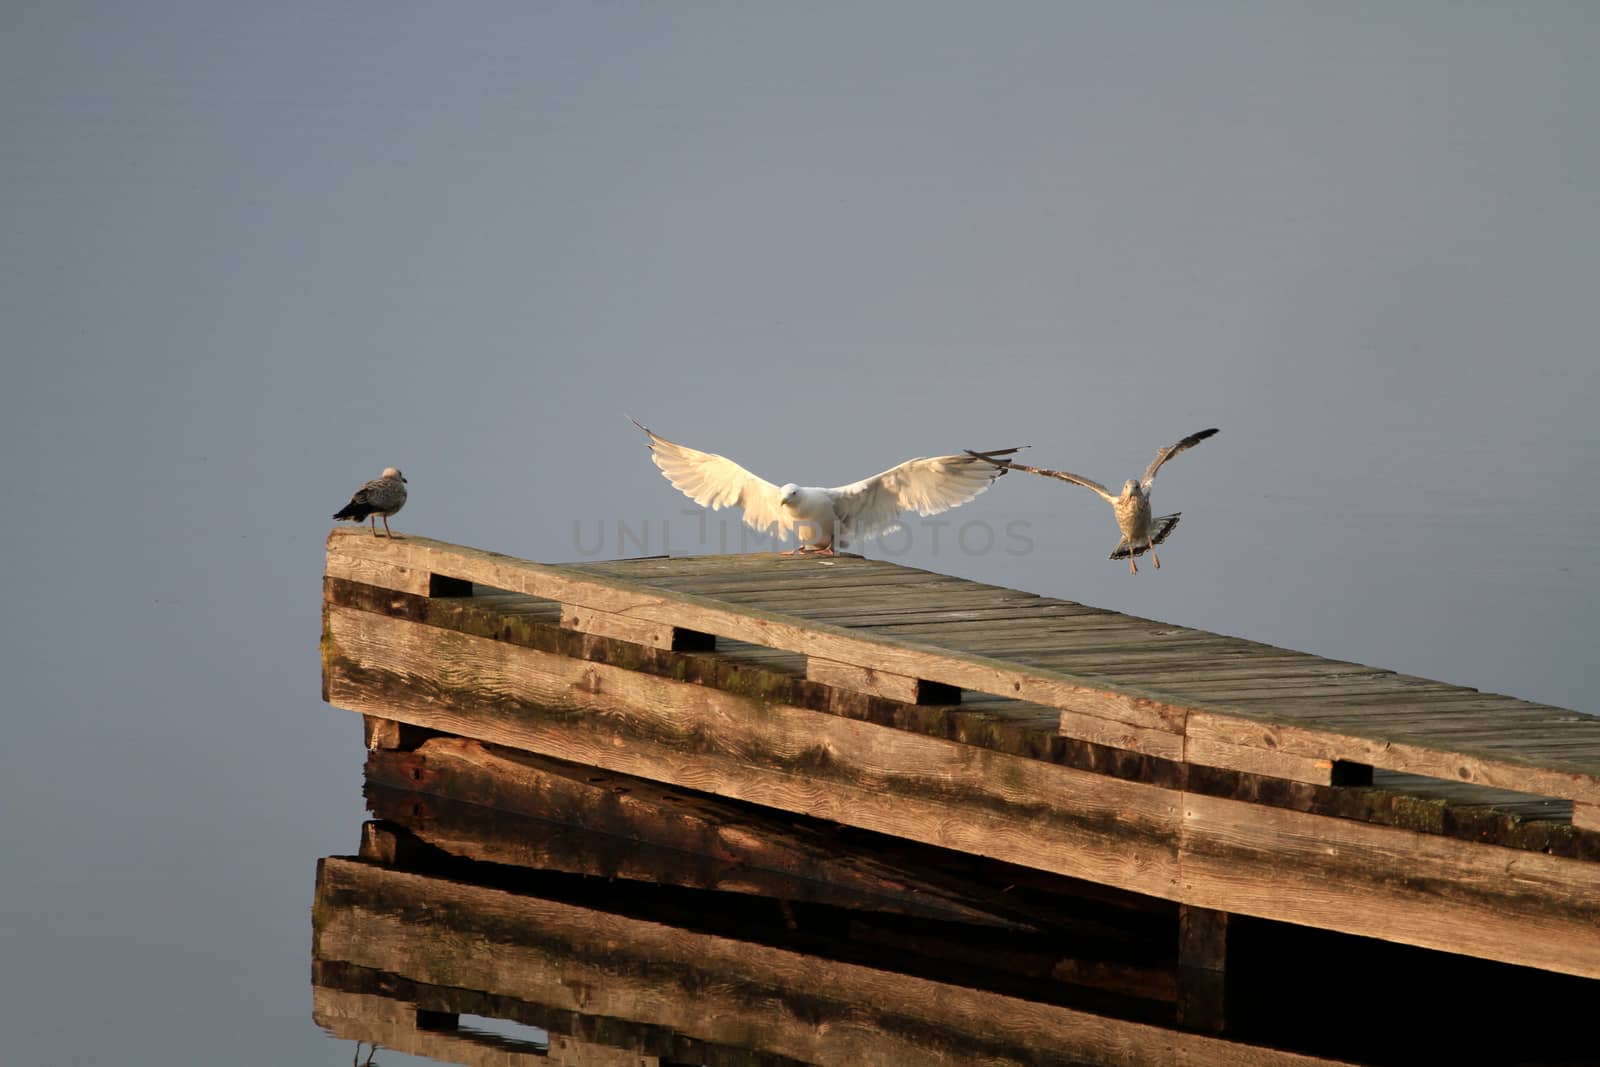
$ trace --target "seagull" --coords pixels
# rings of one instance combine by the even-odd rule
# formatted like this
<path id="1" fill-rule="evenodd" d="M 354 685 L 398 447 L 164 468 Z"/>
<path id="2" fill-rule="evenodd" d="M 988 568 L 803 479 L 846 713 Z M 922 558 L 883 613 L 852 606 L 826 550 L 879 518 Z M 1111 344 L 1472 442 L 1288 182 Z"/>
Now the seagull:
<path id="1" fill-rule="evenodd" d="M 353 494 L 348 504 L 332 516 L 336 520 L 349 520 L 357 523 L 370 518 L 373 536 L 376 537 L 376 517 L 383 517 L 386 534 L 392 541 L 393 537 L 387 522 L 387 517 L 397 513 L 405 504 L 407 497 L 406 480 L 397 468 L 387 467 L 379 478 L 367 482 Z"/>
<path id="2" fill-rule="evenodd" d="M 696 503 L 716 510 L 737 504 L 743 508 L 745 523 L 754 529 L 784 537 L 798 525 L 799 545 L 781 555 L 814 552 L 820 555 L 835 555 L 835 543 L 844 548 L 845 538 L 866 537 L 900 528 L 899 512 L 909 509 L 927 517 L 971 501 L 1005 472 L 1017 447 L 987 452 L 912 459 L 861 481 L 833 488 L 805 487 L 792 483 L 778 486 L 756 475 L 729 458 L 680 445 L 660 437 L 635 419 L 631 421 L 648 435 L 652 458 L 669 482 Z"/>
<path id="3" fill-rule="evenodd" d="M 1075 474 L 1014 463 L 1006 464 L 1010 468 L 1055 478 L 1091 489 L 1112 505 L 1123 537 L 1108 559 L 1128 559 L 1131 573 L 1138 573 L 1134 558 L 1148 549 L 1158 570 L 1161 566 L 1154 546 L 1164 542 L 1178 523 L 1181 512 L 1152 519 L 1149 491 L 1159 469 L 1171 458 L 1219 432 L 1217 428 L 1209 428 L 1190 435 L 1158 452 L 1141 479 L 1129 479 L 1124 484 L 1120 495 L 1113 495 L 1100 483 Z M 981 458 L 986 454 L 969 451 L 967 455 Z"/>

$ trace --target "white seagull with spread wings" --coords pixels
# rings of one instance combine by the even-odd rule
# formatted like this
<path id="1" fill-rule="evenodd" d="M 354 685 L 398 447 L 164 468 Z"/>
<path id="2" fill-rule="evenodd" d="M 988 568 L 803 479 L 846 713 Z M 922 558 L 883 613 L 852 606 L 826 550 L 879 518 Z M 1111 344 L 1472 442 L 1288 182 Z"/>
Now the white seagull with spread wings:
<path id="1" fill-rule="evenodd" d="M 747 526 L 784 538 L 798 526 L 799 546 L 782 554 L 811 552 L 830 556 L 850 538 L 862 538 L 898 529 L 902 509 L 928 516 L 962 505 L 986 490 L 1009 467 L 1009 457 L 1017 448 L 909 460 L 872 477 L 837 488 L 803 487 L 793 483 L 778 486 L 756 475 L 726 457 L 686 447 L 667 440 L 632 419 L 648 435 L 652 458 L 670 483 L 696 503 L 716 510 L 733 505 L 742 506 Z"/>
<path id="2" fill-rule="evenodd" d="M 1100 483 L 1075 474 L 1014 463 L 1006 464 L 1011 468 L 1058 479 L 1091 489 L 1112 505 L 1123 537 L 1111 554 L 1110 559 L 1128 558 L 1131 573 L 1138 573 L 1134 557 L 1148 550 L 1158 570 L 1161 566 L 1154 546 L 1164 542 L 1178 523 L 1181 513 L 1152 518 L 1149 492 L 1156 474 L 1166 461 L 1219 432 L 1216 427 L 1194 433 L 1159 451 L 1140 480 L 1130 479 L 1125 482 L 1120 495 L 1113 495 Z M 984 458 L 986 454 L 968 451 L 969 456 Z"/>

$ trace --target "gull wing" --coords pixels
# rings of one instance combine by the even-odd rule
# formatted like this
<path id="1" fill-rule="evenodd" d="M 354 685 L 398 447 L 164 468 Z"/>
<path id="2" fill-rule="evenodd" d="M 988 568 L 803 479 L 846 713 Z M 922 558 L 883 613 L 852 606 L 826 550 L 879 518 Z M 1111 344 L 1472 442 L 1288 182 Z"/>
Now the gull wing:
<path id="1" fill-rule="evenodd" d="M 1160 467 L 1171 458 L 1219 432 L 1217 428 L 1209 428 L 1190 435 L 1176 443 L 1160 450 L 1144 474 L 1141 484 L 1145 490 L 1149 489 Z"/>
<path id="2" fill-rule="evenodd" d="M 359 522 L 372 513 L 392 512 L 405 502 L 406 494 L 403 478 L 397 477 L 393 479 L 383 478 L 368 481 L 352 495 L 346 506 L 334 515 L 334 519 L 352 519 Z"/>
<path id="3" fill-rule="evenodd" d="M 1034 467 L 1012 462 L 1008 464 L 1010 469 L 1019 470 L 1061 480 L 1091 489 L 1107 501 L 1114 503 L 1119 498 L 1108 492 L 1104 486 L 1094 480 L 1066 472 L 1050 469 Z M 968 451 L 968 455 L 981 457 L 982 454 Z"/>
<path id="4" fill-rule="evenodd" d="M 826 490 L 834 500 L 836 513 L 846 534 L 865 537 L 899 528 L 899 512 L 909 510 L 924 516 L 936 514 L 970 501 L 989 487 L 1011 465 L 1007 457 L 1020 449 L 1010 448 L 986 452 L 911 459 L 862 481 Z"/>
<path id="5" fill-rule="evenodd" d="M 737 505 L 743 508 L 743 521 L 756 530 L 786 536 L 793 527 L 793 519 L 783 508 L 779 487 L 752 473 L 725 456 L 701 451 L 666 440 L 632 419 L 648 436 L 652 459 L 670 483 L 696 503 L 716 510 Z"/>

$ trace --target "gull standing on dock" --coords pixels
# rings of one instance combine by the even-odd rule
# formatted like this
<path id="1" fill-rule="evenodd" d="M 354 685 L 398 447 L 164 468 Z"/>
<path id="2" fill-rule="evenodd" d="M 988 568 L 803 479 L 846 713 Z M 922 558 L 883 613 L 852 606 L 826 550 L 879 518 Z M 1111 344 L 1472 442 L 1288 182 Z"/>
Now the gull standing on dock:
<path id="1" fill-rule="evenodd" d="M 792 483 L 779 486 L 757 476 L 727 457 L 686 447 L 660 437 L 636 420 L 631 421 L 648 435 L 652 458 L 669 482 L 696 503 L 716 510 L 733 505 L 742 506 L 747 526 L 783 537 L 798 526 L 798 547 L 780 554 L 812 553 L 835 555 L 835 546 L 846 547 L 845 538 L 865 537 L 898 529 L 902 509 L 929 516 L 966 503 L 987 489 L 1008 467 L 1017 447 L 985 452 L 912 459 L 861 481 L 833 488 L 805 487 Z"/>
<path id="2" fill-rule="evenodd" d="M 1138 573 L 1134 558 L 1148 549 L 1158 570 L 1161 566 L 1154 547 L 1164 542 L 1179 522 L 1180 512 L 1152 519 L 1149 491 L 1157 472 L 1166 461 L 1219 432 L 1216 427 L 1194 433 L 1159 451 L 1141 479 L 1130 479 L 1125 482 L 1120 495 L 1113 495 L 1100 483 L 1075 474 L 1014 463 L 1006 464 L 1011 468 L 1062 480 L 1091 489 L 1112 505 L 1123 537 L 1108 559 L 1128 558 L 1131 573 Z M 969 451 L 968 456 L 985 458 L 985 454 Z"/>
<path id="3" fill-rule="evenodd" d="M 387 467 L 379 478 L 367 482 L 353 494 L 348 504 L 332 516 L 336 520 L 349 520 L 357 523 L 370 519 L 374 538 L 376 535 L 376 518 L 383 518 L 386 534 L 392 541 L 393 537 L 386 518 L 397 513 L 405 504 L 407 497 L 406 480 L 397 468 Z"/>

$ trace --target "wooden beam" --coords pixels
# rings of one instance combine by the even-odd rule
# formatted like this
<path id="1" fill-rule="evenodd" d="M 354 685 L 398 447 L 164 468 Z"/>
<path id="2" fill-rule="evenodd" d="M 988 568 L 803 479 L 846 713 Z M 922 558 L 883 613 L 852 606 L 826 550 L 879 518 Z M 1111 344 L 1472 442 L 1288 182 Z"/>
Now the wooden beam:
<path id="1" fill-rule="evenodd" d="M 340 706 L 565 759 L 1209 908 L 1294 922 L 1600 978 L 1600 864 L 1165 789 L 634 672 L 330 605 L 329 699 Z"/>
<path id="2" fill-rule="evenodd" d="M 400 735 L 402 724 L 394 720 L 374 715 L 363 715 L 363 731 L 365 747 L 370 751 L 380 749 L 395 749 L 400 747 Z"/>
<path id="3" fill-rule="evenodd" d="M 325 577 L 341 579 L 422 596 L 429 595 L 431 574 L 428 570 L 396 564 L 382 559 L 369 558 L 347 553 L 336 553 L 329 551 L 325 568 Z"/>
<path id="4" fill-rule="evenodd" d="M 1196 752 L 1223 751 L 1213 746 L 1225 745 L 1314 760 L 1339 761 L 1589 803 L 1600 803 L 1600 777 L 1587 773 L 1541 766 L 1512 750 L 1501 753 L 1453 751 L 1402 740 L 1386 740 L 1292 723 L 1255 721 L 1196 710 L 1189 715 L 1185 743 Z"/>
<path id="5" fill-rule="evenodd" d="M 1600 864 L 1188 793 L 1183 799 L 1179 900 L 1190 905 L 1306 925 L 1591 978 L 1600 978 Z"/>
<path id="6" fill-rule="evenodd" d="M 328 698 L 336 706 L 581 763 L 1164 897 L 1172 893 L 1178 795 L 1173 791 L 801 708 L 766 702 L 700 686 L 330 605 L 326 607 Z"/>
<path id="7" fill-rule="evenodd" d="M 561 607 L 560 625 L 570 630 L 623 640 L 653 648 L 671 650 L 674 646 L 675 627 L 669 624 L 638 619 L 563 603 Z"/>
<path id="8" fill-rule="evenodd" d="M 1215 740 L 1201 733 L 1185 735 L 1184 762 L 1318 785 L 1333 785 L 1334 761 L 1284 753 L 1268 748 L 1249 747 Z"/>
<path id="9" fill-rule="evenodd" d="M 1043 706 L 967 692 L 956 706 L 912 706 L 805 681 L 803 656 L 758 646 L 732 646 L 707 654 L 682 655 L 566 630 L 558 626 L 558 606 L 513 593 L 482 594 L 466 600 L 430 600 L 334 580 L 325 591 L 325 602 L 584 660 L 598 661 L 778 703 L 791 704 L 1010 753 L 1167 786 L 1178 784 L 1181 765 L 1128 750 L 1065 740 L 1059 733 L 1059 712 Z M 529 613 L 532 605 L 546 605 L 549 610 Z"/>
<path id="10" fill-rule="evenodd" d="M 659 562 L 657 566 L 601 565 L 555 567 L 415 537 L 392 541 L 337 529 L 329 538 L 330 575 L 353 559 L 462 579 L 647 623 L 665 624 L 815 657 L 856 668 L 1059 708 L 1061 734 L 1175 761 L 1184 759 L 1185 724 L 1194 751 L 1237 756 L 1233 767 L 1320 783 L 1340 763 L 1374 766 L 1600 805 L 1600 726 L 1582 716 L 1363 667 L 1288 656 L 1305 664 L 1304 685 L 1288 677 L 1207 688 L 1197 678 L 1192 697 L 1163 665 L 1203 652 L 1220 660 L 1287 662 L 1279 649 L 989 587 L 977 587 L 875 561 L 841 561 L 836 574 L 808 561 L 792 568 L 766 557 Z M 1019 636 L 1044 625 L 1052 634 L 1017 639 L 1045 644 L 1036 650 L 999 644 L 977 651 L 982 632 L 933 627 L 897 637 L 894 626 L 851 626 L 803 617 L 824 590 L 851 616 L 845 603 L 892 608 L 896 590 L 926 590 L 905 603 L 950 604 L 1028 604 L 1043 612 L 1068 611 L 1061 619 L 1015 620 Z M 669 588 L 680 571 L 715 589 L 737 570 L 733 586 L 779 584 L 797 615 L 770 610 L 761 591 L 702 595 Z M 1413 730 L 1397 731 L 1395 700 L 1410 702 L 1430 715 Z M 1538 748 L 1519 726 L 1535 719 L 1560 730 Z M 868 580 L 882 588 L 853 598 L 849 582 Z M 1450 723 L 1438 717 L 1456 706 L 1477 718 Z M 1075 651 L 1049 652 L 1058 637 Z"/>
<path id="11" fill-rule="evenodd" d="M 1228 913 L 1187 905 L 1179 905 L 1179 924 L 1177 1021 L 1181 1027 L 1220 1034 L 1226 1027 L 1225 999 Z"/>
<path id="12" fill-rule="evenodd" d="M 1328 1061 L 876 968 L 535 897 L 330 858 L 320 862 L 315 910 L 314 953 L 317 960 L 336 960 L 422 982 L 518 997 L 561 1010 L 657 1027 L 718 1046 L 824 1064 L 1069 1061 L 1086 1064 L 1162 1063 L 1183 1067 L 1308 1067 Z M 440 916 L 430 925 L 415 922 L 418 913 Z"/>
<path id="13" fill-rule="evenodd" d="M 911 704 L 948 705 L 960 703 L 960 689 L 909 676 L 880 671 L 867 667 L 858 667 L 810 655 L 807 659 L 806 679 L 835 687 Z"/>
<path id="14" fill-rule="evenodd" d="M 1027 668 L 995 659 L 877 635 L 865 636 L 831 624 L 805 621 L 747 605 L 735 607 L 710 599 L 612 578 L 601 581 L 590 574 L 412 536 L 396 541 L 367 538 L 368 544 L 336 528 L 328 539 L 328 555 L 373 559 L 462 578 L 479 584 L 635 618 L 677 625 L 714 635 L 929 680 L 956 687 L 1048 705 L 1072 712 L 1075 722 L 1082 718 L 1104 719 L 1117 726 L 1116 735 L 1146 753 L 1170 759 L 1181 758 L 1181 739 L 1177 736 L 1188 709 L 1135 689 L 1114 691 L 1061 672 Z"/>
<path id="15" fill-rule="evenodd" d="M 370 751 L 381 749 L 390 750 L 412 750 L 432 734 L 428 731 L 400 722 L 375 715 L 363 715 L 363 736 L 365 747 Z"/>
<path id="16" fill-rule="evenodd" d="M 1275 749 L 1240 746 L 1213 740 L 1202 733 L 1185 737 L 1185 761 L 1190 764 L 1322 786 L 1363 786 L 1372 784 L 1373 768 L 1369 765 L 1329 759 L 1321 759 L 1281 752 Z"/>
<path id="17" fill-rule="evenodd" d="M 1577 829 L 1592 831 L 1600 831 L 1600 804 L 1587 802 L 1575 803 L 1571 819 L 1572 825 Z"/>
<path id="18" fill-rule="evenodd" d="M 570 630 L 628 641 L 648 647 L 670 651 L 709 650 L 715 648 L 715 638 L 711 635 L 663 623 L 639 619 L 565 603 L 561 605 L 560 625 Z"/>
<path id="19" fill-rule="evenodd" d="M 1019 924 L 1034 917 L 1026 904 L 992 887 L 951 876 L 925 877 L 913 872 L 906 845 L 890 841 L 870 850 L 843 850 L 837 829 L 825 834 L 820 826 L 647 781 L 455 738 L 438 736 L 413 753 L 373 752 L 365 768 L 370 812 L 444 852 L 474 860 L 729 892 L 825 902 L 856 909 L 930 916 L 992 926 Z M 364 843 L 362 856 L 376 859 L 393 853 L 393 845 L 370 857 Z M 922 862 L 931 872 L 936 866 L 923 855 Z"/>
<path id="20" fill-rule="evenodd" d="M 324 577 L 341 579 L 422 596 L 455 597 L 472 595 L 472 582 L 386 561 L 345 554 L 329 554 Z"/>
<path id="21" fill-rule="evenodd" d="M 417 1009 L 412 1004 L 386 996 L 348 992 L 313 984 L 312 1018 L 317 1025 L 338 1038 L 370 1044 L 383 1049 L 467 1067 L 551 1067 L 552 1059 L 542 1051 L 512 1049 L 492 1036 L 420 1026 Z M 652 1062 L 649 1058 L 635 1056 L 629 1063 L 644 1067 Z M 358 1050 L 355 1067 L 362 1063 Z"/>

